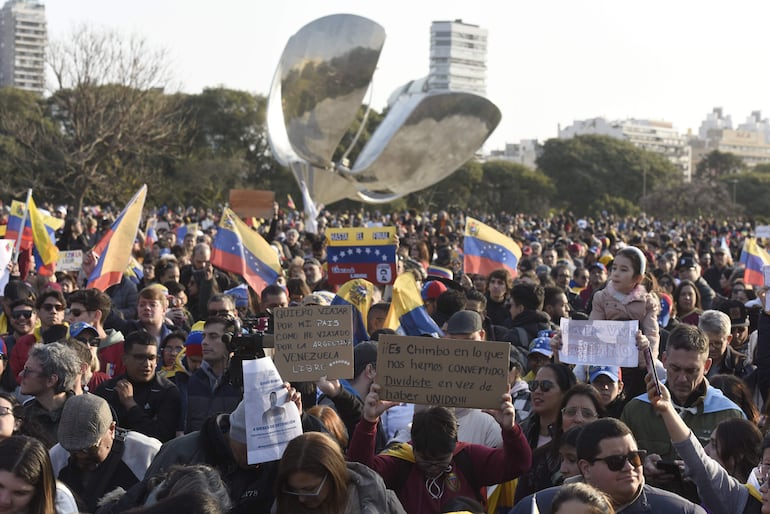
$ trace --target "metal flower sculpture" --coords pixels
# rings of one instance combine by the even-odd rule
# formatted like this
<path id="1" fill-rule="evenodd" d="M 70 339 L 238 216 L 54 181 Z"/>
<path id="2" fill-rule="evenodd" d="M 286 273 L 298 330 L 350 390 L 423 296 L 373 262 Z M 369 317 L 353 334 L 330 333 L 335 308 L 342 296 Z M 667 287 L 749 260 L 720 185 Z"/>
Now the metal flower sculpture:
<path id="1" fill-rule="evenodd" d="M 354 121 L 368 89 L 385 40 L 384 27 L 368 19 L 350 14 L 338 14 L 317 19 L 306 25 L 289 39 L 275 73 L 268 101 L 267 123 L 269 139 L 274 156 L 281 164 L 290 167 L 302 190 L 308 220 L 315 220 L 318 204 L 328 204 L 347 198 L 373 203 L 384 203 L 425 188 L 450 175 L 473 155 L 497 126 L 501 117 L 499 109 L 484 97 L 468 93 L 448 91 L 431 91 L 403 92 L 392 104 L 386 116 L 351 167 L 331 161 L 334 151 Z"/>

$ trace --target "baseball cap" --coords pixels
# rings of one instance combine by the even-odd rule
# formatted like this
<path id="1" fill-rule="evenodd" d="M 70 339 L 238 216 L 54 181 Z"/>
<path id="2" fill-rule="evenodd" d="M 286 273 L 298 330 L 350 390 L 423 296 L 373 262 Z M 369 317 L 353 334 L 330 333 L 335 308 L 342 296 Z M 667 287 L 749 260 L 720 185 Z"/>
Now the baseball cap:
<path id="1" fill-rule="evenodd" d="M 358 377 L 365 368 L 367 364 L 373 363 L 376 364 L 377 360 L 377 342 L 373 341 L 362 341 L 354 347 L 354 378 Z"/>
<path id="2" fill-rule="evenodd" d="M 312 264 L 313 265 L 321 266 L 321 264 L 319 260 L 313 257 L 309 257 L 304 260 L 304 265 Z"/>
<path id="3" fill-rule="evenodd" d="M 606 366 L 590 366 L 589 369 L 589 381 L 594 382 L 600 375 L 604 375 L 610 378 L 615 383 L 619 382 L 621 374 L 620 368 L 616 367 Z"/>
<path id="4" fill-rule="evenodd" d="M 313 293 L 308 295 L 307 295 L 302 299 L 301 304 L 303 306 L 315 305 L 326 306 L 331 305 L 327 298 L 317 293 Z"/>
<path id="5" fill-rule="evenodd" d="M 188 336 L 185 342 L 185 351 L 186 355 L 191 356 L 202 356 L 202 342 L 205 334 L 201 331 L 192 331 Z"/>
<path id="6" fill-rule="evenodd" d="M 696 262 L 693 256 L 689 255 L 683 255 L 679 260 L 677 264 L 677 269 L 686 268 L 693 268 L 696 266 Z"/>
<path id="7" fill-rule="evenodd" d="M 538 353 L 546 356 L 547 357 L 551 358 L 553 354 L 550 343 L 551 338 L 547 337 L 536 337 L 531 343 L 529 349 L 529 354 Z"/>
<path id="8" fill-rule="evenodd" d="M 468 310 L 463 310 L 453 313 L 447 322 L 447 328 L 446 332 L 449 334 L 470 334 L 482 330 L 482 321 L 480 316 L 477 312 Z"/>
<path id="9" fill-rule="evenodd" d="M 443 292 L 447 291 L 446 285 L 439 281 L 432 280 L 425 283 L 422 287 L 421 292 L 421 296 L 424 301 L 437 299 Z"/>
<path id="10" fill-rule="evenodd" d="M 58 436 L 59 442 L 63 448 L 70 452 L 88 449 L 96 445 L 113 422 L 111 410 L 108 403 L 100 396 L 93 394 L 84 394 L 71 397 L 66 401 L 63 407 L 58 428 Z"/>
<path id="11" fill-rule="evenodd" d="M 69 333 L 70 337 L 77 338 L 80 336 L 85 337 L 88 333 L 90 331 L 94 337 L 98 335 L 98 331 L 91 325 L 85 322 L 80 321 L 74 323 L 70 325 L 69 329 Z"/>
<path id="12" fill-rule="evenodd" d="M 607 270 L 606 266 L 600 262 L 595 262 L 588 267 L 588 269 L 589 273 L 590 271 L 595 269 L 599 269 L 602 271 L 606 272 Z"/>
<path id="13" fill-rule="evenodd" d="M 734 300 L 726 300 L 721 305 L 719 310 L 725 313 L 729 316 L 731 323 L 731 327 L 745 327 L 749 326 L 748 312 L 745 306 L 742 302 Z"/>

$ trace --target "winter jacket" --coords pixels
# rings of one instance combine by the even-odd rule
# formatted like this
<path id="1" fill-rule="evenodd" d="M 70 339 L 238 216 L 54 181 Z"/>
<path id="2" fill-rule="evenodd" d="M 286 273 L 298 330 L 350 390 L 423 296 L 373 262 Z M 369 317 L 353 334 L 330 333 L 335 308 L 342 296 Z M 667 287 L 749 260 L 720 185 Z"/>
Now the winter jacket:
<path id="1" fill-rule="evenodd" d="M 659 349 L 659 328 L 657 319 L 660 308 L 660 302 L 655 294 L 648 293 L 644 287 L 640 285 L 628 294 L 619 293 L 614 287 L 612 283 L 608 282 L 605 288 L 597 292 L 593 298 L 593 305 L 589 320 L 614 320 L 618 321 L 639 320 L 639 328 L 649 340 L 653 355 L 657 356 Z"/>

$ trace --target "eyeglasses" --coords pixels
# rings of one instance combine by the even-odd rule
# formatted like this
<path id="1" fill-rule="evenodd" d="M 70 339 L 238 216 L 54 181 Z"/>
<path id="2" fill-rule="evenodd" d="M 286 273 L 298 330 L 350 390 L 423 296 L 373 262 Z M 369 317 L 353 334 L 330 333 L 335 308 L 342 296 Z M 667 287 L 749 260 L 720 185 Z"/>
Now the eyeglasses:
<path id="1" fill-rule="evenodd" d="M 31 319 L 33 312 L 32 310 L 14 310 L 11 314 L 12 319 L 18 319 L 22 317 L 26 319 Z"/>
<path id="2" fill-rule="evenodd" d="M 598 417 L 598 413 L 588 408 L 568 407 L 564 407 L 561 411 L 564 416 L 572 418 L 576 416 L 580 412 L 582 419 L 594 419 Z"/>
<path id="3" fill-rule="evenodd" d="M 536 391 L 539 387 L 542 392 L 548 392 L 552 389 L 556 387 L 556 385 L 553 381 L 547 380 L 534 380 L 529 382 L 529 388 L 531 392 Z"/>
<path id="4" fill-rule="evenodd" d="M 217 316 L 218 317 L 227 317 L 231 314 L 229 309 L 222 309 L 220 310 L 209 310 L 207 314 L 211 317 Z"/>
<path id="5" fill-rule="evenodd" d="M 648 453 L 644 450 L 638 450 L 636 451 L 632 451 L 625 455 L 612 455 L 605 457 L 597 458 L 589 460 L 592 464 L 598 461 L 604 461 L 610 471 L 621 471 L 625 466 L 626 462 L 630 463 L 632 467 L 641 467 Z"/>
<path id="6" fill-rule="evenodd" d="M 43 309 L 49 312 L 53 312 L 55 309 L 58 313 L 59 312 L 63 311 L 65 308 L 65 306 L 59 303 L 55 304 L 45 303 L 42 306 Z"/>
<path id="7" fill-rule="evenodd" d="M 157 360 L 157 355 L 151 354 L 130 354 L 130 355 L 136 362 L 141 363 L 148 361 L 153 362 Z"/>
<path id="8" fill-rule="evenodd" d="M 101 437 L 95 444 L 87 448 L 73 451 L 70 451 L 71 454 L 86 457 L 91 457 L 95 456 L 98 452 L 101 445 Z"/>
<path id="9" fill-rule="evenodd" d="M 325 475 L 321 482 L 314 491 L 302 490 L 297 490 L 286 488 L 283 489 L 283 493 L 288 494 L 293 496 L 304 497 L 315 497 L 319 496 L 324 485 L 329 475 Z"/>
<path id="10" fill-rule="evenodd" d="M 78 317 L 87 312 L 91 312 L 87 309 L 83 310 L 83 309 L 74 308 L 70 308 L 68 312 L 71 316 Z"/>
<path id="11" fill-rule="evenodd" d="M 0 417 L 4 417 L 9 415 L 13 415 L 13 408 L 9 407 L 0 407 Z"/>
<path id="12" fill-rule="evenodd" d="M 163 348 L 165 349 L 163 350 L 168 351 L 171 353 L 176 354 L 180 353 L 183 349 L 183 347 L 179 347 L 167 346 Z"/>
<path id="13" fill-rule="evenodd" d="M 20 371 L 19 372 L 19 376 L 25 376 L 34 375 L 43 376 L 47 376 L 44 372 L 30 369 L 26 367 L 25 367 Z"/>
<path id="14" fill-rule="evenodd" d="M 8 356 L 4 353 L 0 353 L 0 361 L 9 359 L 8 358 Z"/>

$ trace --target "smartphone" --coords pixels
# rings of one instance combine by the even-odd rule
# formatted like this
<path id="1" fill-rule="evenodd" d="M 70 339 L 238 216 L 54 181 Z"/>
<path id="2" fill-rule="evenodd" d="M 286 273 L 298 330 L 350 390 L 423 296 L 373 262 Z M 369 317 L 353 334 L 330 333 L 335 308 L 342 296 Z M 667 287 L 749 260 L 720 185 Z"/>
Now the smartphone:
<path id="1" fill-rule="evenodd" d="M 674 475 L 678 477 L 681 476 L 681 471 L 679 465 L 674 461 L 669 461 L 661 460 L 656 463 L 656 468 L 667 473 Z"/>
<path id="2" fill-rule="evenodd" d="M 658 396 L 661 396 L 662 394 L 656 369 L 650 346 L 648 346 L 645 351 L 645 357 L 647 369 L 652 376 L 655 383 L 656 391 Z"/>

